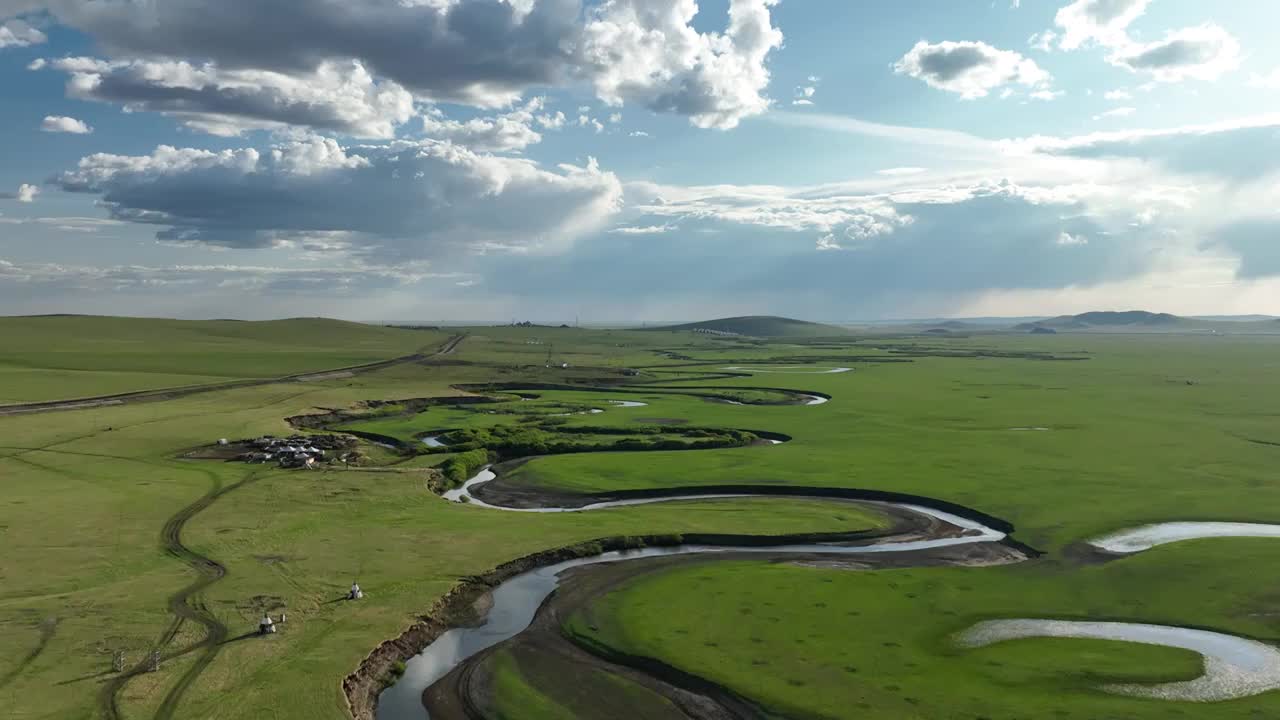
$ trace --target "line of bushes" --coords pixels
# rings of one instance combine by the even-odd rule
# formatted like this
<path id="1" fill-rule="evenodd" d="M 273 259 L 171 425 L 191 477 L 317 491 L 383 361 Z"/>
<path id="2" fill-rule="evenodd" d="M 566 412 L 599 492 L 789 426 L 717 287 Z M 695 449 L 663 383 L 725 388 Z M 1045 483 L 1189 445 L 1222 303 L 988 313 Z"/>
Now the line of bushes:
<path id="1" fill-rule="evenodd" d="M 555 427 L 554 431 L 543 427 L 505 425 L 496 427 L 456 430 L 440 437 L 448 446 L 438 451 L 469 453 L 484 450 L 491 451 L 504 458 L 597 451 L 631 451 L 705 449 L 740 447 L 758 441 L 758 435 L 744 430 L 694 427 L 673 428 L 661 426 L 636 426 L 632 427 L 592 426 Z M 611 443 L 576 438 L 582 435 L 624 436 Z M 443 471 L 453 463 L 452 459 L 441 466 Z"/>

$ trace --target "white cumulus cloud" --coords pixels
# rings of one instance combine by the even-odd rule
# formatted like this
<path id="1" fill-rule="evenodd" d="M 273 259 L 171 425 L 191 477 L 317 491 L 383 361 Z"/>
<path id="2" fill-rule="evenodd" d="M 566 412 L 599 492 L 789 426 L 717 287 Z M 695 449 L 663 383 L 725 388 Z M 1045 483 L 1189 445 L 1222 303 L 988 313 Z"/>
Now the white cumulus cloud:
<path id="1" fill-rule="evenodd" d="M 20 185 L 16 192 L 0 192 L 0 200 L 15 200 L 22 203 L 32 203 L 41 190 L 38 186 L 24 183 Z"/>
<path id="2" fill-rule="evenodd" d="M 1033 61 L 1014 51 L 1001 50 L 982 42 L 965 41 L 932 43 L 920 41 L 894 65 L 895 72 L 919 79 L 932 87 L 961 95 L 965 100 L 986 97 L 993 90 L 1011 85 L 1021 85 L 1039 91 L 1045 91 L 1053 78 Z"/>
<path id="3" fill-rule="evenodd" d="M 1231 34 L 1218 25 L 1208 23 L 1201 25 L 1170 32 L 1161 40 L 1149 43 L 1132 43 L 1117 49 L 1107 60 L 1113 64 L 1134 72 L 1147 73 L 1160 82 L 1178 82 L 1188 79 L 1213 80 L 1238 67 L 1241 60 L 1240 44 Z"/>
<path id="4" fill-rule="evenodd" d="M 323 62 L 312 71 L 292 74 L 252 69 L 225 69 L 211 63 L 196 64 L 172 60 L 108 61 L 83 57 L 69 57 L 51 61 L 47 66 L 70 74 L 66 89 L 72 98 L 121 104 L 126 110 L 159 112 L 178 118 L 187 126 L 216 135 L 231 136 L 253 129 L 272 129 L 292 126 L 340 132 L 364 138 L 388 138 L 415 113 L 412 94 L 394 82 L 376 80 L 360 62 Z"/>
<path id="5" fill-rule="evenodd" d="M 93 132 L 93 128 L 85 123 L 85 122 L 75 118 L 64 116 L 45 116 L 42 121 L 40 128 L 43 132 L 56 133 L 83 134 L 88 134 Z"/>
<path id="6" fill-rule="evenodd" d="M 20 19 L 12 19 L 0 24 L 0 49 L 15 47 L 26 47 L 47 42 L 47 36 L 40 30 Z M 0 18 L 5 14 L 0 9 Z"/>
<path id="7" fill-rule="evenodd" d="M 447 140 L 479 151 L 498 152 L 519 151 L 542 140 L 542 135 L 532 127 L 536 123 L 549 130 L 563 126 L 565 117 L 560 112 L 554 116 L 537 114 L 542 109 L 544 100 L 535 98 L 510 112 L 493 117 L 479 117 L 461 121 L 446 119 L 438 109 L 433 109 L 423 116 L 423 131 L 432 139 Z"/>
<path id="8" fill-rule="evenodd" d="M 696 0 L 607 0 L 592 11 L 584 32 L 584 56 L 588 73 L 599 97 L 611 106 L 634 100 L 656 111 L 686 115 L 698 128 L 734 128 L 744 118 L 765 112 L 771 103 L 763 93 L 771 77 L 765 63 L 770 52 L 782 44 L 782 33 L 771 24 L 770 9 L 778 0 L 729 0 L 729 25 L 724 33 L 700 33 L 691 24 L 699 8 Z"/>
<path id="9" fill-rule="evenodd" d="M 249 248 L 278 246 L 294 237 L 338 233 L 344 248 L 411 258 L 463 250 L 474 252 L 524 252 L 565 247 L 580 235 L 603 224 L 617 209 L 622 190 L 615 176 L 600 169 L 592 158 L 585 166 L 562 165 L 552 172 L 528 160 L 480 154 L 452 143 L 429 140 L 346 147 L 328 138 L 311 137 L 260 150 L 251 148 L 215 151 L 161 146 L 148 156 L 90 155 L 55 180 L 66 191 L 97 194 L 113 219 L 159 226 L 158 239 L 170 242 Z"/>
<path id="10" fill-rule="evenodd" d="M 1109 47 L 1124 45 L 1129 42 L 1127 31 L 1129 25 L 1144 14 L 1151 0 L 1076 0 L 1058 10 L 1055 17 L 1055 23 L 1061 30 L 1059 45 L 1063 50 L 1073 50 L 1093 44 Z"/>
<path id="11" fill-rule="evenodd" d="M 238 78 L 228 73 L 275 73 L 303 85 L 323 68 L 357 65 L 384 86 L 404 88 L 419 101 L 460 103 L 484 108 L 508 107 L 530 90 L 588 85 L 611 107 L 635 102 L 654 111 L 687 116 L 699 128 L 727 128 L 768 109 L 769 54 L 782 44 L 782 33 L 772 24 L 771 10 L 778 0 L 729 0 L 727 26 L 721 31 L 700 31 L 692 22 L 699 9 L 698 0 L 359 0 L 222 0 L 215 5 L 201 0 L 175 0 L 163 3 L 68 0 L 23 0 L 7 12 L 45 9 L 60 21 L 88 35 L 117 62 L 187 62 L 216 71 L 220 77 L 201 84 L 199 98 L 175 97 L 168 84 L 151 82 L 146 86 L 161 96 L 156 102 L 191 102 L 195 112 L 206 113 L 208 104 L 261 105 L 274 96 L 296 113 L 308 102 L 328 105 L 323 97 L 291 103 L 303 89 L 282 78 Z M 346 119 L 364 137 L 387 137 L 361 120 Z M 248 84 L 248 99 L 222 89 L 225 83 Z M 144 88 L 134 88 L 118 101 L 146 102 Z M 342 125 L 307 123 L 312 127 L 356 134 Z M 232 117 L 257 118 L 262 109 L 247 113 L 229 112 Z M 324 84 L 321 95 L 337 90 Z"/>

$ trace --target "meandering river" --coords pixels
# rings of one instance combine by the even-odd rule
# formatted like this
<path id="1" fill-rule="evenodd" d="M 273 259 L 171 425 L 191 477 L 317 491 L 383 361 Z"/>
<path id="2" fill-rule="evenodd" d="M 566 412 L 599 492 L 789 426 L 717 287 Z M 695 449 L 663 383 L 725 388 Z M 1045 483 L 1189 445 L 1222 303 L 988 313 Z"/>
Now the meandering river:
<path id="1" fill-rule="evenodd" d="M 379 696 L 376 713 L 378 720 L 422 720 L 428 717 L 422 703 L 422 692 L 470 657 L 527 629 L 541 603 L 559 586 L 559 573 L 577 566 L 673 555 L 736 552 L 809 555 L 851 555 L 916 551 L 973 543 L 998 542 L 1007 537 L 1004 533 L 967 518 L 925 506 L 895 503 L 873 503 L 933 518 L 954 531 L 938 537 L 857 545 L 817 543 L 740 547 L 701 545 L 694 544 L 613 552 L 571 560 L 528 571 L 501 583 L 492 593 L 493 603 L 481 626 L 449 630 L 406 663 L 406 674 Z M 669 496 L 601 502 L 577 507 L 514 508 L 490 504 L 472 494 L 473 490 L 497 477 L 488 467 L 457 489 L 444 494 L 446 499 L 492 510 L 543 513 L 583 512 L 664 502 L 769 496 L 762 493 L 700 494 L 695 491 L 675 491 Z M 810 499 L 839 502 L 829 497 L 814 497 Z"/>

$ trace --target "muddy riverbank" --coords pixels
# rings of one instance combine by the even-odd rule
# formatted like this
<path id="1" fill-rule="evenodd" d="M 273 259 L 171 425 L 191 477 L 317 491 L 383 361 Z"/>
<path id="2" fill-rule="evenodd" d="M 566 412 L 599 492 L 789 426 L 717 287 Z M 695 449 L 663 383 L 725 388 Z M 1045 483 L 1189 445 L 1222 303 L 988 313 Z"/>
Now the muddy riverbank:
<path id="1" fill-rule="evenodd" d="M 913 521 L 882 530 L 827 534 L 790 535 L 769 537 L 710 534 L 648 535 L 603 538 L 530 554 L 503 564 L 484 574 L 464 578 L 450 591 L 435 601 L 417 621 L 398 636 L 379 644 L 342 683 L 352 716 L 357 720 L 373 720 L 379 695 L 393 679 L 392 668 L 398 664 L 410 660 L 451 628 L 473 626 L 481 620 L 489 605 L 485 597 L 502 583 L 526 572 L 572 560 L 644 548 L 674 547 L 687 544 L 734 546 L 761 542 L 784 543 L 873 541 L 890 537 L 903 532 L 919 532 L 922 528 Z"/>
<path id="2" fill-rule="evenodd" d="M 640 570 L 655 559 L 704 557 L 717 559 L 749 557 L 853 569 L 942 563 L 976 565 L 1021 561 L 1039 554 L 1008 539 L 1005 532 L 934 507 L 842 497 L 833 490 L 787 488 L 785 493 L 770 494 L 771 488 L 746 488 L 747 492 L 709 497 L 702 489 L 675 488 L 641 498 L 606 501 L 571 507 L 548 505 L 528 509 L 491 505 L 471 493 L 492 482 L 495 475 L 487 469 L 447 497 L 457 500 L 469 499 L 479 509 L 524 512 L 574 512 L 664 501 L 734 497 L 808 497 L 836 503 L 855 502 L 873 507 L 891 518 L 891 528 L 875 532 L 857 531 L 780 536 L 692 535 L 620 540 L 629 550 L 610 550 L 600 544 L 600 554 L 564 558 L 563 554 L 539 554 L 505 569 L 528 567 L 491 586 L 491 590 L 461 594 L 450 609 L 462 618 L 435 624 L 424 620 L 419 631 L 388 647 L 380 662 L 388 668 L 404 660 L 403 653 L 417 642 L 424 649 L 404 663 L 404 676 L 377 697 L 375 717 L 379 720 L 404 720 L 423 717 L 422 694 L 452 675 L 452 693 L 448 682 L 436 690 L 436 712 L 441 716 L 474 717 L 480 711 L 466 695 L 484 681 L 472 659 L 525 633 L 545 600 L 558 590 L 561 572 L 575 568 L 624 567 L 610 572 Z M 691 702 L 709 712 L 705 717 L 746 717 L 728 694 L 708 690 L 699 679 L 683 675 L 682 684 L 654 677 L 650 689 L 675 702 Z M 967 515 L 985 517 L 982 513 L 955 506 Z M 371 687 L 362 687 L 367 712 Z M 365 676 L 376 678 L 376 660 Z M 991 522 L 1011 529 L 1008 523 L 992 517 Z M 576 545 L 568 554 L 582 553 L 585 548 Z M 702 696 L 687 687 L 702 688 Z"/>
<path id="3" fill-rule="evenodd" d="M 637 578 L 683 566 L 746 559 L 758 561 L 818 564 L 830 561 L 830 556 L 820 552 L 810 554 L 725 552 L 721 553 L 676 555 L 574 567 L 561 573 L 558 587 L 537 610 L 529 627 L 501 645 L 496 645 L 469 657 L 423 693 L 422 701 L 432 720 L 463 720 L 492 716 L 493 653 L 501 650 L 519 658 L 521 667 L 537 668 L 548 681 L 592 685 L 603 674 L 623 678 L 664 699 L 678 710 L 670 716 L 710 720 L 721 720 L 770 717 L 768 711 L 729 689 L 651 658 L 630 656 L 564 633 L 562 622 L 577 611 L 588 609 L 592 602 Z M 959 564 L 998 564 L 1023 561 L 1027 557 L 1015 549 L 997 542 L 979 542 L 913 551 L 862 554 L 841 569 L 869 570 Z M 605 692 L 591 694 L 592 711 L 589 717 L 636 717 L 638 710 L 627 706 L 635 697 L 619 697 Z M 894 536 L 894 540 L 907 537 L 922 538 L 942 529 L 918 527 L 915 531 Z M 383 720 L 402 720 L 397 716 Z"/>

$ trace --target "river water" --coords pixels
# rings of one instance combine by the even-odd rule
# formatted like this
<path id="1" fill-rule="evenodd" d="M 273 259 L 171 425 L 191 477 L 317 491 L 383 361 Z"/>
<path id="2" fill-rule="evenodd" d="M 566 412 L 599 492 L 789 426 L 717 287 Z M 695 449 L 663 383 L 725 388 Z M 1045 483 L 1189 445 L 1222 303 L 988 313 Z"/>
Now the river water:
<path id="1" fill-rule="evenodd" d="M 429 717 L 422 703 L 422 693 L 460 664 L 477 653 L 514 636 L 529 626 L 538 608 L 558 585 L 560 572 L 577 566 L 663 556 L 699 553 L 743 552 L 848 555 L 911 551 L 981 542 L 996 542 L 1005 538 L 1005 534 L 974 521 L 949 513 L 917 505 L 892 505 L 933 517 L 964 530 L 962 536 L 855 546 L 823 543 L 796 544 L 767 547 L 737 547 L 690 545 L 609 552 L 596 556 L 571 560 L 532 570 L 509 579 L 493 590 L 493 604 L 482 625 L 472 628 L 456 628 L 448 631 L 407 663 L 404 676 L 380 695 L 376 710 L 376 720 L 423 720 Z M 665 502 L 766 496 L 747 494 L 708 494 L 686 493 L 665 497 L 602 502 L 580 507 L 510 508 L 489 504 L 473 496 L 471 490 L 496 476 L 487 468 L 459 488 L 445 494 L 445 499 L 499 511 L 552 513 L 589 511 Z M 811 498 L 835 503 L 831 498 Z"/>
<path id="2" fill-rule="evenodd" d="M 1093 540 L 1088 543 L 1105 550 L 1118 553 L 1132 553 L 1146 550 L 1159 545 L 1195 539 L 1218 537 L 1243 537 L 1280 538 L 1280 525 L 1231 522 L 1201 522 L 1184 521 L 1153 524 L 1117 532 Z"/>
<path id="3" fill-rule="evenodd" d="M 1172 626 L 1117 622 L 1071 621 L 1043 619 L 1008 619 L 981 622 L 959 635 L 958 642 L 965 647 L 978 647 L 1011 640 L 1036 637 L 1078 638 L 1123 641 L 1186 649 L 1199 653 L 1204 659 L 1204 673 L 1191 681 L 1148 684 L 1106 684 L 1101 688 L 1113 693 L 1170 700 L 1206 702 L 1242 698 L 1280 688 L 1280 650 L 1265 643 L 1215 632 Z"/>

